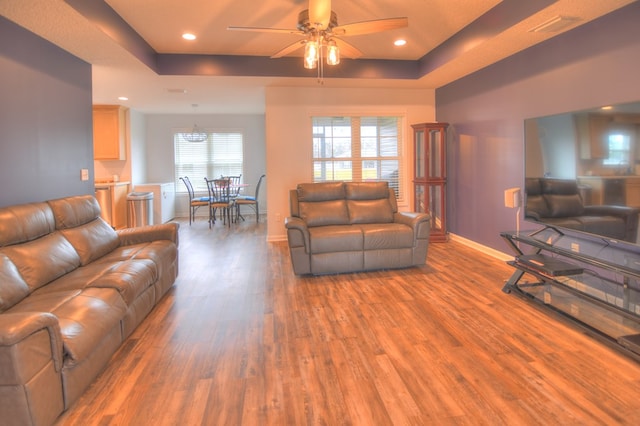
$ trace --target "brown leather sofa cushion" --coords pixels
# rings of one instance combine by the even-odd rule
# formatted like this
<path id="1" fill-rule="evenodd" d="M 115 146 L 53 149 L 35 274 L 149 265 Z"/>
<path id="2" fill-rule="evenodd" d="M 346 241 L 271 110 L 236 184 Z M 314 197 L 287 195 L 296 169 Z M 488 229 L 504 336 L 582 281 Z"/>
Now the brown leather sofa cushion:
<path id="1" fill-rule="evenodd" d="M 0 246 L 5 246 L 22 243 L 33 240 L 53 232 L 55 228 L 55 224 L 52 212 L 47 204 L 43 202 L 6 207 L 0 209 Z"/>
<path id="2" fill-rule="evenodd" d="M 349 223 L 349 212 L 348 212 L 346 200 L 342 199 L 337 199 L 339 200 L 307 202 L 300 202 L 299 204 L 300 216 L 306 223 L 308 227 L 312 227 L 332 225 L 343 225 Z"/>
<path id="3" fill-rule="evenodd" d="M 77 252 L 80 258 L 81 265 L 86 265 L 110 252 L 119 246 L 120 242 L 116 233 L 106 222 L 100 218 L 100 209 L 96 199 L 91 196 L 67 198 L 48 201 L 54 215 L 56 229 L 60 230 Z"/>
<path id="4" fill-rule="evenodd" d="M 4 312 L 7 309 L 24 299 L 29 293 L 29 288 L 20 275 L 15 265 L 7 256 L 0 252 L 0 313 Z"/>
<path id="5" fill-rule="evenodd" d="M 345 182 L 345 197 L 350 200 L 361 200 L 384 199 L 388 199 L 389 195 L 388 182 Z"/>
<path id="6" fill-rule="evenodd" d="M 564 217 L 579 216 L 584 213 L 584 208 L 582 200 L 579 193 L 576 181 L 560 179 L 543 179 L 541 182 L 541 188 L 550 210 L 549 215 L 552 217 Z"/>
<path id="7" fill-rule="evenodd" d="M 307 183 L 298 184 L 297 188 L 298 198 L 298 202 L 315 202 L 341 199 L 345 199 L 345 190 L 343 182 L 335 182 Z"/>
<path id="8" fill-rule="evenodd" d="M 385 223 L 389 223 L 393 222 L 393 213 L 390 205 L 387 199 L 363 200 L 348 200 L 347 203 L 350 222 L 352 224 L 362 224 Z"/>
<path id="9" fill-rule="evenodd" d="M 75 269 L 80 265 L 80 259 L 75 250 L 59 231 L 54 231 L 53 233 L 26 243 L 5 247 L 2 251 L 16 266 L 22 277 L 32 291 Z"/>

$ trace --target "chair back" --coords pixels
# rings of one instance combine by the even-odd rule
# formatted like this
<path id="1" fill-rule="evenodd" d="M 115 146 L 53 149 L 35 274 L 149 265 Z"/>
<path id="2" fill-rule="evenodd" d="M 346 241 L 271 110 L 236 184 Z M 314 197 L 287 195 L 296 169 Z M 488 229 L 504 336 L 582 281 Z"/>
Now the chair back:
<path id="1" fill-rule="evenodd" d="M 221 179 L 228 179 L 230 183 L 231 187 L 230 194 L 232 196 L 238 196 L 241 188 L 240 187 L 242 174 L 235 176 L 221 176 Z"/>
<path id="2" fill-rule="evenodd" d="M 226 178 L 222 178 L 210 179 L 205 178 L 209 192 L 209 195 L 213 203 L 220 203 L 229 202 L 231 198 L 230 190 L 231 186 L 230 184 L 230 180 Z"/>
<path id="3" fill-rule="evenodd" d="M 188 176 L 178 178 L 184 183 L 185 187 L 186 186 L 190 201 L 194 199 L 195 197 L 195 193 L 192 185 Z"/>
<path id="4" fill-rule="evenodd" d="M 266 176 L 264 173 L 259 179 L 259 180 L 256 186 L 255 193 L 255 199 L 258 200 L 259 193 L 261 185 L 263 181 Z"/>

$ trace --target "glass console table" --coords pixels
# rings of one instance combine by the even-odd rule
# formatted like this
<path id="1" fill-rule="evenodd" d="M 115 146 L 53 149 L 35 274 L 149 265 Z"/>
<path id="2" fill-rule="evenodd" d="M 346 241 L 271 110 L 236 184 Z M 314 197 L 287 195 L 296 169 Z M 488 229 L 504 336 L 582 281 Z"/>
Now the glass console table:
<path id="1" fill-rule="evenodd" d="M 627 243 L 576 233 L 569 234 L 551 227 L 546 227 L 530 234 L 503 232 L 501 236 L 513 251 L 516 257 L 507 263 L 517 269 L 503 287 L 505 293 L 514 293 L 544 305 L 568 317 L 593 335 L 640 361 L 640 247 Z"/>

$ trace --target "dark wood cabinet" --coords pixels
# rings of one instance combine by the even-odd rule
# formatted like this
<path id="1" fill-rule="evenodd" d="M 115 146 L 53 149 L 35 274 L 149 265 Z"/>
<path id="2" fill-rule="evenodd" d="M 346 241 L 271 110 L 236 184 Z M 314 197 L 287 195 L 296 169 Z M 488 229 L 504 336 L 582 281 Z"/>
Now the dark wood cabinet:
<path id="1" fill-rule="evenodd" d="M 446 241 L 448 237 L 446 223 L 446 130 L 449 123 L 421 123 L 412 125 L 414 137 L 414 189 L 415 211 L 429 213 L 431 217 L 430 225 L 431 229 L 430 241 Z"/>

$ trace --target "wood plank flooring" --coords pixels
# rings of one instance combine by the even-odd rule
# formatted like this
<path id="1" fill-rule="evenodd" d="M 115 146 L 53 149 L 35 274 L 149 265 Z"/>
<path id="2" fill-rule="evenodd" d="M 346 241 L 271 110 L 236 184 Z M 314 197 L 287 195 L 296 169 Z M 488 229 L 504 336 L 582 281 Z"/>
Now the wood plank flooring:
<path id="1" fill-rule="evenodd" d="M 431 243 L 426 266 L 402 270 L 315 277 L 296 277 L 292 272 L 286 243 L 266 243 L 264 225 L 249 220 L 225 229 L 219 222 L 210 230 L 203 219 L 190 226 L 182 221 L 180 233 L 180 275 L 175 286 L 118 351 L 107 368 L 73 407 L 59 419 L 59 425 L 568 425 L 640 424 L 640 364 L 595 340 L 567 322 L 501 290 L 512 269 L 505 264 L 455 242 Z"/>

